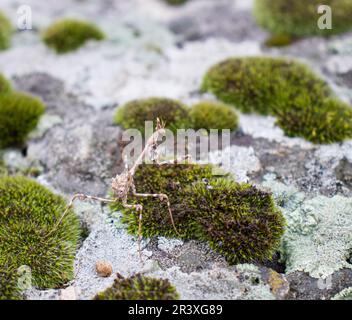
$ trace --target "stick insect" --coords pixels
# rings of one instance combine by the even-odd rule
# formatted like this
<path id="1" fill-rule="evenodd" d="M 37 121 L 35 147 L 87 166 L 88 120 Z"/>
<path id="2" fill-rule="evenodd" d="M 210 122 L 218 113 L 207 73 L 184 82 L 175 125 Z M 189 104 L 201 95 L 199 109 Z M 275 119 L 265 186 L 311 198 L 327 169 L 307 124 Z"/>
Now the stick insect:
<path id="1" fill-rule="evenodd" d="M 139 193 L 136 191 L 136 187 L 134 181 L 134 176 L 138 168 L 142 163 L 144 158 L 148 153 L 156 155 L 159 138 L 165 135 L 165 124 L 161 122 L 159 118 L 157 118 L 156 130 L 146 142 L 145 147 L 130 169 L 126 166 L 125 170 L 112 179 L 111 186 L 113 193 L 113 198 L 111 199 L 82 194 L 76 194 L 73 196 L 65 210 L 50 232 L 45 236 L 47 237 L 56 231 L 69 211 L 73 206 L 74 201 L 78 199 L 82 201 L 88 200 L 92 200 L 104 203 L 116 203 L 121 202 L 124 208 L 136 210 L 139 216 L 138 237 L 138 250 L 141 261 L 141 250 L 143 207 L 141 204 L 128 204 L 128 198 L 130 194 L 137 198 L 143 198 L 150 197 L 159 199 L 161 202 L 165 201 L 167 205 L 170 220 L 176 233 L 178 234 L 174 221 L 170 203 L 168 196 L 162 193 L 157 194 Z M 155 161 L 159 164 L 157 158 L 151 160 Z M 184 160 L 189 159 L 189 156 L 185 156 Z"/>

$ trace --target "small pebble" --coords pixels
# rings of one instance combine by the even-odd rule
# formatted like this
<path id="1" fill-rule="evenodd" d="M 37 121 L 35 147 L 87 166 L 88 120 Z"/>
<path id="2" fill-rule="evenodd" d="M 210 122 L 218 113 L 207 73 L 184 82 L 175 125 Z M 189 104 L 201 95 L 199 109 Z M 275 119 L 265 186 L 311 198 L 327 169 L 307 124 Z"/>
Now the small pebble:
<path id="1" fill-rule="evenodd" d="M 96 270 L 98 275 L 102 277 L 109 277 L 112 273 L 112 267 L 111 263 L 104 261 L 98 261 L 96 264 Z"/>

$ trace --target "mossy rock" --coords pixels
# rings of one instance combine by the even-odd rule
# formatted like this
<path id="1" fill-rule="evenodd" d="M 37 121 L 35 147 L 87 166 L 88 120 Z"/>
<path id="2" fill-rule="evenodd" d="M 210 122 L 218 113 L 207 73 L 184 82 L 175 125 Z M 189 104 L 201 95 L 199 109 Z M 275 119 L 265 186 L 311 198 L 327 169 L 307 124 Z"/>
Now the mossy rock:
<path id="1" fill-rule="evenodd" d="M 12 31 L 12 26 L 10 21 L 9 20 L 5 15 L 5 14 L 0 11 L 0 50 L 2 50 L 6 49 L 10 46 Z"/>
<path id="2" fill-rule="evenodd" d="M 18 271 L 13 268 L 9 268 L 8 266 L 1 266 L 0 264 L 0 300 L 20 300 L 23 298 L 20 290 L 18 287 L 19 274 L 16 272 Z"/>
<path id="3" fill-rule="evenodd" d="M 184 4 L 190 0 L 162 0 L 165 2 L 170 5 L 177 6 Z"/>
<path id="4" fill-rule="evenodd" d="M 333 94 L 327 83 L 315 74 L 306 66 L 293 60 L 282 58 L 258 57 L 250 57 L 248 58 L 234 58 L 226 60 L 216 65 L 209 70 L 203 79 L 202 90 L 211 92 L 221 100 L 238 108 L 245 113 L 251 112 L 266 115 L 272 115 L 277 117 L 277 124 L 284 130 L 287 135 L 303 137 L 314 143 L 325 143 L 338 142 L 351 137 L 352 118 L 349 116 L 351 108 L 347 105 L 333 98 Z"/>
<path id="5" fill-rule="evenodd" d="M 160 118 L 165 123 L 167 128 L 173 131 L 183 128 L 187 128 L 188 124 L 188 107 L 176 100 L 154 97 L 156 98 L 142 99 L 132 101 L 117 109 L 114 120 L 115 124 L 120 125 L 126 129 L 138 129 L 144 137 L 145 127 L 145 121 L 154 121 L 155 123 L 156 118 Z"/>
<path id="6" fill-rule="evenodd" d="M 185 208 L 185 199 L 188 195 L 185 192 L 186 187 L 202 179 L 210 179 L 212 176 L 212 166 L 205 166 L 181 164 L 165 164 L 161 165 L 143 164 L 137 170 L 134 179 L 137 192 L 153 194 L 158 193 L 165 193 L 169 198 L 174 220 L 178 233 L 176 233 L 172 225 L 167 205 L 165 201 L 161 202 L 159 199 L 151 198 L 139 198 L 129 197 L 129 203 L 137 203 L 143 205 L 142 235 L 145 237 L 162 236 L 171 237 L 178 237 L 184 239 L 192 239 L 194 236 L 194 231 L 191 227 L 194 219 Z M 121 205 L 112 205 L 111 208 L 116 211 L 122 209 L 123 214 L 122 221 L 127 224 L 128 232 L 137 236 L 139 221 L 138 214 L 133 210 L 122 208 Z"/>
<path id="7" fill-rule="evenodd" d="M 12 87 L 9 81 L 1 74 L 0 75 L 0 94 L 7 93 L 12 91 Z"/>
<path id="8" fill-rule="evenodd" d="M 44 32 L 42 37 L 47 46 L 55 50 L 56 52 L 61 54 L 76 50 L 85 44 L 88 40 L 94 40 L 99 41 L 104 39 L 105 37 L 104 33 L 95 25 L 91 23 L 83 21 L 71 19 L 65 19 L 56 22 L 47 28 Z"/>
<path id="9" fill-rule="evenodd" d="M 295 39 L 288 35 L 274 35 L 270 37 L 265 41 L 265 45 L 270 48 L 271 47 L 285 47 L 291 45 L 294 41 Z"/>
<path id="10" fill-rule="evenodd" d="M 0 148 L 12 147 L 13 146 L 18 146 L 24 143 L 28 135 L 37 125 L 41 116 L 45 110 L 44 104 L 38 98 L 22 93 L 12 92 L 10 93 L 0 94 Z"/>
<path id="11" fill-rule="evenodd" d="M 335 34 L 343 33 L 352 29 L 352 0 L 324 0 L 326 1 L 314 0 L 305 1 L 299 0 L 256 0 L 254 7 L 254 15 L 259 25 L 268 30 L 274 34 L 285 34 L 300 37 L 315 35 L 329 36 Z M 327 5 L 331 7 L 332 15 L 332 29 L 319 29 L 318 24 L 318 20 L 321 15 L 318 12 L 318 5 Z"/>
<path id="12" fill-rule="evenodd" d="M 326 144 L 343 141 L 347 138 L 352 138 L 352 107 L 345 103 L 334 98 L 328 98 L 318 102 L 313 102 L 310 97 L 306 95 L 302 95 L 292 99 L 289 102 L 278 104 L 276 113 L 277 117 L 277 123 L 284 131 L 287 136 L 294 137 L 302 137 L 314 143 L 322 143 Z M 309 108 L 306 106 L 312 106 Z"/>
<path id="13" fill-rule="evenodd" d="M 230 106 L 221 103 L 208 101 L 204 101 L 194 105 L 190 111 L 190 116 L 192 124 L 194 129 L 204 129 L 208 130 L 213 129 L 226 129 L 235 130 L 238 126 L 238 116 L 234 109 Z"/>
<path id="14" fill-rule="evenodd" d="M 31 270 L 33 285 L 39 288 L 58 288 L 72 279 L 74 275 L 74 258 L 79 236 L 79 222 L 72 209 L 55 231 L 50 234 L 65 209 L 66 204 L 63 198 L 53 193 L 33 180 L 19 176 L 13 177 L 0 177 L 0 270 L 7 266 L 8 270 L 16 270 L 23 266 L 28 266 Z M 11 295 L 11 291 L 16 293 L 17 287 L 6 288 L 6 292 L 1 294 Z"/>
<path id="15" fill-rule="evenodd" d="M 219 253 L 224 255 L 230 263 L 237 263 L 259 261 L 270 259 L 272 254 L 277 247 L 284 230 L 284 220 L 280 211 L 275 207 L 271 194 L 259 190 L 247 184 L 239 184 L 227 178 L 217 179 L 212 175 L 213 167 L 194 164 L 172 164 L 168 165 L 143 165 L 137 170 L 135 180 L 137 192 L 142 193 L 163 193 L 168 195 L 177 232 L 173 229 L 166 203 L 154 198 L 142 198 L 136 199 L 130 198 L 129 202 L 143 204 L 142 235 L 146 237 L 159 236 L 173 237 L 184 239 L 194 239 L 208 242 L 213 249 Z M 112 206 L 112 210 L 122 210 L 123 215 L 122 220 L 127 226 L 128 232 L 137 236 L 139 223 L 138 214 L 133 210 L 125 209 L 120 206 Z"/>
<path id="16" fill-rule="evenodd" d="M 238 108 L 243 112 L 248 113 L 253 112 L 266 115 L 273 114 L 273 107 L 280 103 L 289 102 L 290 98 L 303 94 L 308 95 L 316 100 L 318 100 L 331 94 L 329 86 L 305 65 L 290 59 L 265 57 L 247 57 L 245 58 L 230 58 L 212 67 L 206 74 L 203 80 L 202 90 L 211 92 L 221 100 Z"/>
<path id="17" fill-rule="evenodd" d="M 94 300 L 179 300 L 179 295 L 177 292 L 175 287 L 171 285 L 167 279 L 160 279 L 149 277 L 144 276 L 140 274 L 137 274 L 131 277 L 125 278 L 119 276 L 115 279 L 113 285 L 109 288 L 95 296 Z"/>
<path id="18" fill-rule="evenodd" d="M 0 177 L 3 176 L 7 175 L 8 173 L 7 167 L 4 162 L 3 159 L 2 160 L 0 155 Z"/>
<path id="19" fill-rule="evenodd" d="M 189 193 L 193 195 L 187 198 L 191 214 L 197 217 L 198 226 L 197 231 L 197 238 L 208 242 L 211 248 L 225 257 L 229 263 L 233 264 L 264 261 L 271 258 L 273 254 L 278 247 L 282 236 L 284 232 L 285 222 L 283 215 L 276 207 L 271 194 L 267 192 L 259 190 L 249 184 L 240 184 L 228 179 L 217 179 L 209 182 L 209 184 L 199 183 L 189 189 Z"/>

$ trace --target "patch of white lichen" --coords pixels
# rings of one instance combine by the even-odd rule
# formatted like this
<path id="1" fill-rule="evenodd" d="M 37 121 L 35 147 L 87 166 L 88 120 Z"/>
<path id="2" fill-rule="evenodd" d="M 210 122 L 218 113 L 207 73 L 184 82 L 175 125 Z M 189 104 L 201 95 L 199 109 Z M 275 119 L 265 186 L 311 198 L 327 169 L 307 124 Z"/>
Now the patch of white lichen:
<path id="1" fill-rule="evenodd" d="M 273 176 L 266 176 L 266 180 L 263 185 L 272 191 L 277 204 L 281 209 L 287 221 L 287 227 L 282 242 L 281 251 L 286 263 L 286 270 L 288 274 L 295 271 L 303 271 L 309 273 L 312 277 L 319 278 L 325 278 L 332 274 L 336 271 L 345 268 L 352 268 L 352 264 L 348 262 L 352 247 L 352 199 L 341 196 L 335 196 L 331 198 L 320 195 L 310 198 L 293 187 L 287 186 L 275 180 Z"/>
<path id="2" fill-rule="evenodd" d="M 352 287 L 348 287 L 350 288 L 346 288 L 337 294 L 331 299 L 333 300 L 352 300 Z"/>

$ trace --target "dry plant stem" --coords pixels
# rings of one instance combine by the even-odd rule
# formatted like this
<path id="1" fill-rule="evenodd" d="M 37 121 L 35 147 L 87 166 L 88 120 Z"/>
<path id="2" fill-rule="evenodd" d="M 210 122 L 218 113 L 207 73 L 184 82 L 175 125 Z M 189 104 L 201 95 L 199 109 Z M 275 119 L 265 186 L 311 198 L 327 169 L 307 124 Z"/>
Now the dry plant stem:
<path id="1" fill-rule="evenodd" d="M 108 203 L 115 203 L 116 201 L 117 200 L 103 198 L 92 196 L 81 194 L 77 194 L 72 197 L 72 198 L 61 217 L 60 218 L 54 226 L 53 229 L 44 237 L 46 238 L 48 237 L 55 232 L 58 228 L 69 211 L 73 206 L 74 201 L 77 199 L 82 200 L 80 201 L 87 200 L 91 200 Z"/>
<path id="2" fill-rule="evenodd" d="M 159 198 L 160 202 L 166 200 L 171 221 L 176 233 L 178 234 L 174 221 L 169 199 L 166 194 L 151 194 L 137 193 L 133 178 L 138 167 L 143 161 L 149 149 L 153 149 L 156 150 L 159 137 L 165 134 L 164 124 L 157 118 L 157 123 L 156 130 L 147 141 L 145 147 L 131 168 L 132 169 L 127 169 L 119 175 L 112 179 L 111 185 L 115 198 L 113 199 L 109 199 L 81 194 L 74 195 L 60 218 L 49 233 L 44 237 L 46 238 L 56 231 L 69 211 L 72 207 L 75 200 L 78 199 L 82 201 L 87 200 L 92 200 L 107 203 L 116 203 L 120 201 L 125 208 L 136 210 L 139 215 L 138 240 L 138 251 L 141 259 L 142 220 L 142 213 L 143 207 L 139 204 L 128 204 L 127 202 L 130 191 L 136 197 L 148 197 Z M 186 156 L 185 159 L 190 157 Z M 173 162 L 177 162 L 177 160 Z"/>

